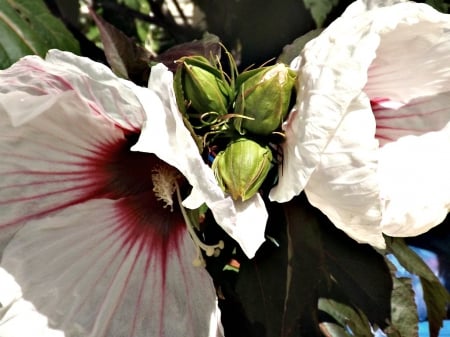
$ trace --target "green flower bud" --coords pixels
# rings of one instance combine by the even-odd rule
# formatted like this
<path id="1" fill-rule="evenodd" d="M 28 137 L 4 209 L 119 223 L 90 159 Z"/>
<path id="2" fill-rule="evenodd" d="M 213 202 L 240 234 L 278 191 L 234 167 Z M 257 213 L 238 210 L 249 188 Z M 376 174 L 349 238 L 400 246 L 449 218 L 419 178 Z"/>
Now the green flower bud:
<path id="1" fill-rule="evenodd" d="M 198 113 L 215 112 L 222 116 L 227 113 L 232 94 L 232 90 L 222 70 L 214 66 L 204 56 L 192 56 L 182 58 L 178 61 L 179 65 L 176 72 L 174 82 L 174 87 L 178 106 L 183 113 L 187 111 L 187 107 L 191 107 Z"/>
<path id="2" fill-rule="evenodd" d="M 256 142 L 245 138 L 240 138 L 230 143 L 225 150 L 220 152 L 216 157 L 213 162 L 212 168 L 219 184 L 223 190 L 231 195 L 233 199 L 237 200 L 240 198 L 244 201 L 249 199 L 256 194 L 264 181 L 271 167 L 272 157 L 272 153 L 269 147 L 263 147 Z"/>
<path id="3" fill-rule="evenodd" d="M 235 112 L 249 118 L 236 118 L 234 124 L 239 133 L 244 134 L 248 131 L 258 135 L 267 135 L 279 128 L 283 120 L 286 116 L 288 112 L 296 77 L 296 73 L 286 65 L 280 63 L 275 65 L 259 68 L 244 72 L 237 77 L 237 85 L 238 89 L 235 108 Z"/>

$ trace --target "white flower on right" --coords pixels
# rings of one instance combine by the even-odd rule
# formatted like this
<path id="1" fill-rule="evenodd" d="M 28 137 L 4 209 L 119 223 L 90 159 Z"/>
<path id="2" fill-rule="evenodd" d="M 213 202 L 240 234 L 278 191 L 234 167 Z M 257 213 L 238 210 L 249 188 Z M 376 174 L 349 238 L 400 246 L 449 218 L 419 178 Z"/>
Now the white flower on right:
<path id="1" fill-rule="evenodd" d="M 402 237 L 419 235 L 442 222 L 450 209 L 450 16 L 436 11 L 427 5 L 410 2 L 397 3 L 388 6 L 379 1 L 370 3 L 356 0 L 344 13 L 316 38 L 308 43 L 302 52 L 299 74 L 299 88 L 296 106 L 285 126 L 284 160 L 278 185 L 271 191 L 270 199 L 282 202 L 289 200 L 304 189 L 310 202 L 324 212 L 336 226 L 358 241 L 384 248 L 383 234 Z"/>

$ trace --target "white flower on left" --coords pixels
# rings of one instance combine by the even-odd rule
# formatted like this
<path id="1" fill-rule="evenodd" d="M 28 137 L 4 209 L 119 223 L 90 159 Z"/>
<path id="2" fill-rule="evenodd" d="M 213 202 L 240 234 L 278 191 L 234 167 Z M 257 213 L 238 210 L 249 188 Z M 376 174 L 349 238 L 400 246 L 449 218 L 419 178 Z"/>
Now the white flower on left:
<path id="1" fill-rule="evenodd" d="M 172 74 L 162 65 L 153 67 L 148 89 L 118 78 L 105 66 L 69 53 L 52 50 L 45 60 L 35 56 L 25 57 L 8 69 L 0 71 L 0 245 L 2 276 L 18 284 L 17 299 L 0 286 L 0 303 L 14 310 L 24 300 L 48 319 L 49 326 L 64 332 L 66 336 L 118 337 L 123 336 L 221 336 L 222 331 L 214 288 L 210 277 L 203 268 L 192 266 L 197 251 L 188 233 L 177 201 L 170 208 L 155 195 L 152 175 L 166 167 L 176 168 L 186 179 L 179 180 L 180 185 L 192 186 L 196 198 L 191 198 L 191 207 L 206 201 L 218 223 L 236 239 L 251 257 L 262 242 L 267 215 L 263 204 L 256 198 L 247 206 L 237 205 L 220 190 L 209 167 L 203 163 L 196 147 L 177 110 L 172 87 Z M 21 336 L 21 332 L 12 328 L 20 316 L 8 311 L 0 322 L 0 336 Z M 248 218 L 257 218 L 259 233 L 248 233 Z"/>

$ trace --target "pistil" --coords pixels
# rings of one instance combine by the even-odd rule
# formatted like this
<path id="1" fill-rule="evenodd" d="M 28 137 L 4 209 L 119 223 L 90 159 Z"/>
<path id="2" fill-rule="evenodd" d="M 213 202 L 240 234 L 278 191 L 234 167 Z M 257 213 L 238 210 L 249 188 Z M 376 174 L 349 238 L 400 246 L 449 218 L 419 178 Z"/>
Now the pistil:
<path id="1" fill-rule="evenodd" d="M 182 204 L 182 199 L 178 184 L 176 184 L 176 193 L 178 202 L 189 233 L 197 249 L 197 256 L 193 263 L 194 265 L 199 266 L 205 266 L 206 264 L 204 260 L 202 255 L 201 250 L 204 250 L 207 256 L 217 256 L 220 254 L 220 250 L 224 248 L 224 243 L 221 239 L 216 245 L 208 245 L 201 241 L 196 232 L 194 225 Z"/>

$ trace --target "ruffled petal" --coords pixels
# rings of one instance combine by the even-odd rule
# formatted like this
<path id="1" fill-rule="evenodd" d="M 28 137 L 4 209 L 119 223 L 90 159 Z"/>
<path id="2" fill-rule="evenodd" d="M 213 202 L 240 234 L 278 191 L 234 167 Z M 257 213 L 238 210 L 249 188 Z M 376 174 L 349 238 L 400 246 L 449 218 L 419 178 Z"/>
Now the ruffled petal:
<path id="1" fill-rule="evenodd" d="M 93 113 L 100 114 L 109 119 L 118 126 L 128 131 L 136 132 L 140 130 L 145 116 L 141 105 L 132 89 L 135 85 L 131 82 L 117 78 L 110 69 L 103 65 L 84 57 L 80 57 L 68 52 L 64 52 L 57 50 L 50 50 L 45 61 L 36 56 L 27 56 L 9 68 L 2 71 L 2 84 L 0 92 L 9 92 L 18 91 L 26 93 L 33 97 L 57 94 L 64 92 L 76 92 L 85 105 L 89 106 Z M 25 122 L 34 116 L 16 112 L 13 117 L 15 126 Z"/>
<path id="2" fill-rule="evenodd" d="M 197 208 L 204 202 L 209 206 L 218 224 L 239 243 L 248 257 L 253 257 L 257 249 L 263 241 L 259 236 L 255 236 L 240 228 L 250 216 L 254 218 L 253 223 L 256 228 L 265 228 L 268 215 L 266 210 L 256 197 L 238 210 L 232 199 L 224 194 L 218 184 L 210 167 L 204 163 L 197 146 L 190 133 L 185 126 L 177 107 L 173 89 L 173 75 L 164 65 L 160 64 L 152 68 L 149 84 L 149 88 L 158 94 L 162 102 L 161 106 L 156 107 L 148 102 L 149 97 L 146 91 L 139 89 L 135 91 L 146 111 L 147 118 L 138 142 L 131 150 L 143 152 L 153 153 L 166 162 L 175 167 L 186 177 L 193 188 L 192 196 L 183 203 L 186 207 Z"/>
<path id="3" fill-rule="evenodd" d="M 444 128 L 450 120 L 450 105 L 449 101 L 450 73 L 450 21 L 447 15 L 437 12 L 428 6 L 408 3 L 404 3 L 391 8 L 381 8 L 373 13 L 374 22 L 384 20 L 391 23 L 384 29 L 377 28 L 380 33 L 380 44 L 377 50 L 377 56 L 368 71 L 369 78 L 364 90 L 370 97 L 377 122 L 377 136 L 382 145 L 408 135 L 420 135 L 427 132 L 438 131 Z"/>
<path id="4" fill-rule="evenodd" d="M 372 18 L 372 30 L 380 36 L 380 42 L 376 52 L 376 57 L 368 70 L 368 80 L 364 90 L 371 99 L 384 98 L 405 104 L 414 99 L 431 96 L 449 91 L 450 81 L 450 24 L 449 15 L 438 12 L 428 5 L 408 2 L 395 5 L 391 7 L 379 8 L 366 14 Z"/>
<path id="5" fill-rule="evenodd" d="M 379 36 L 371 32 L 371 18 L 363 16 L 354 16 L 351 20 L 342 18 L 335 21 L 316 38 L 309 42 L 303 50 L 302 61 L 298 75 L 299 86 L 295 110 L 291 113 L 285 127 L 286 141 L 283 146 L 283 164 L 279 170 L 279 182 L 271 191 L 270 198 L 275 201 L 284 202 L 299 194 L 305 187 L 314 171 L 320 162 L 322 153 L 334 135 L 342 120 L 349 111 L 349 107 L 360 94 L 367 80 L 367 70 L 375 55 L 379 40 Z"/>
<path id="6" fill-rule="evenodd" d="M 412 136 L 404 137 L 395 142 L 387 144 L 380 150 L 379 167 L 379 176 L 381 195 L 383 202 L 383 220 L 381 224 L 383 232 L 392 236 L 415 236 L 423 233 L 442 222 L 445 218 L 450 209 L 450 126 L 439 132 L 432 132 L 419 136 Z"/>
<path id="7" fill-rule="evenodd" d="M 284 158 L 278 185 L 271 191 L 270 198 L 277 201 L 286 201 L 305 189 L 310 201 L 319 208 L 340 228 L 357 240 L 380 247 L 384 245 L 382 238 L 380 191 L 377 181 L 377 145 L 373 128 L 376 120 L 376 136 L 384 143 L 412 134 L 423 135 L 446 128 L 449 120 L 448 90 L 450 69 L 448 65 L 450 44 L 448 15 L 441 14 L 426 5 L 407 2 L 381 8 L 368 2 L 358 1 L 349 6 L 345 13 L 316 38 L 308 43 L 302 52 L 297 103 L 285 126 L 287 140 L 283 147 Z M 440 198 L 439 210 L 449 208 L 444 198 Z M 390 203 L 395 204 L 394 199 L 399 193 L 390 192 Z M 387 215 L 383 223 L 390 222 L 395 215 Z M 384 177 L 388 175 L 387 165 L 383 164 Z M 402 160 L 400 156 L 390 158 L 395 162 Z M 431 216 L 429 224 L 436 224 L 436 220 Z M 440 210 L 436 218 L 442 219 Z M 371 106 L 375 111 L 370 114 Z"/>
<path id="8" fill-rule="evenodd" d="M 355 101 L 349 108 L 350 112 L 345 116 L 325 150 L 322 154 L 320 163 L 308 183 L 305 190 L 308 200 L 330 218 L 334 225 L 343 230 L 351 237 L 359 242 L 366 243 L 384 249 L 385 245 L 380 225 L 381 215 L 381 207 L 377 175 L 378 143 L 374 137 L 375 127 L 375 122 L 366 96 L 362 93 L 360 99 Z"/>

